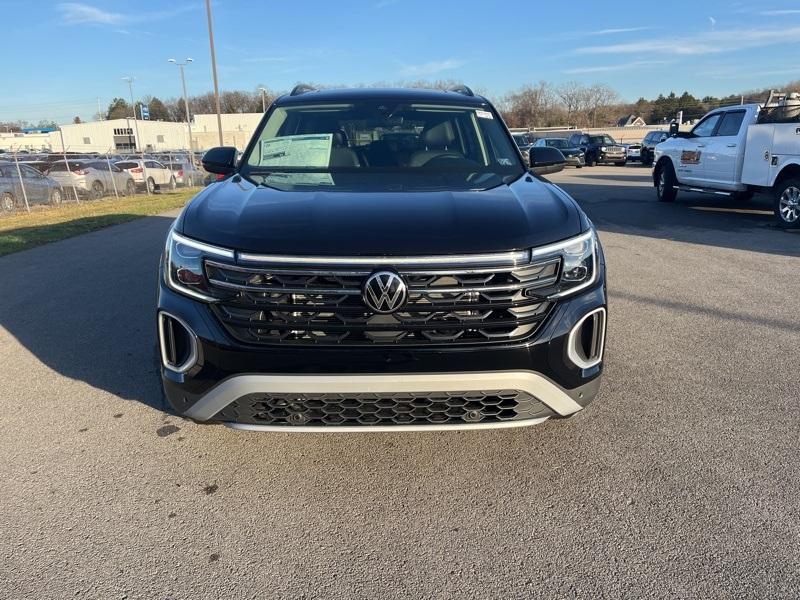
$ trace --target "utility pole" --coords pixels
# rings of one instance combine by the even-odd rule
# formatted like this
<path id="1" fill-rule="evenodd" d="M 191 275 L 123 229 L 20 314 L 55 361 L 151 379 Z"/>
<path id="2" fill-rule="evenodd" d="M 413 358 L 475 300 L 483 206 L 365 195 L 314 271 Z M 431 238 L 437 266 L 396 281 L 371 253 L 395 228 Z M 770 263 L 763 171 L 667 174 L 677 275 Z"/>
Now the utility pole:
<path id="1" fill-rule="evenodd" d="M 143 178 L 147 195 L 150 196 L 150 188 L 149 188 L 147 171 L 144 158 L 144 149 L 139 135 L 138 124 L 136 117 L 136 109 L 133 92 L 132 85 L 134 79 L 131 75 L 122 79 L 128 82 L 131 101 L 132 104 L 136 138 L 134 151 L 138 145 L 142 160 Z"/>
<path id="2" fill-rule="evenodd" d="M 140 149 L 142 148 L 141 141 L 138 128 L 138 123 L 136 113 L 136 109 L 133 92 L 132 86 L 134 78 L 130 76 L 121 78 L 128 83 L 130 95 L 131 102 L 133 110 L 133 114 L 135 130 L 136 138 L 134 150 Z"/>
<path id="3" fill-rule="evenodd" d="M 194 153 L 191 126 L 191 121 L 185 78 L 184 67 L 193 62 L 193 58 L 186 58 L 185 63 L 179 63 L 174 59 L 171 58 L 167 61 L 176 64 L 180 69 L 180 71 L 185 108 L 188 133 L 189 137 L 190 165 L 194 166 Z"/>
<path id="4" fill-rule="evenodd" d="M 206 4 L 208 25 L 210 49 L 215 100 L 218 126 L 219 144 L 220 146 L 224 145 L 223 140 L 219 91 L 217 72 L 213 30 L 211 0 L 206 0 Z"/>
<path id="5" fill-rule="evenodd" d="M 98 110 L 97 115 L 97 119 L 101 121 L 103 120 L 102 112 L 101 108 L 100 97 L 97 97 L 97 108 Z"/>
<path id="6" fill-rule="evenodd" d="M 266 100 L 265 96 L 267 91 L 264 87 L 260 87 L 259 89 L 261 93 L 262 107 L 262 112 L 266 112 Z"/>

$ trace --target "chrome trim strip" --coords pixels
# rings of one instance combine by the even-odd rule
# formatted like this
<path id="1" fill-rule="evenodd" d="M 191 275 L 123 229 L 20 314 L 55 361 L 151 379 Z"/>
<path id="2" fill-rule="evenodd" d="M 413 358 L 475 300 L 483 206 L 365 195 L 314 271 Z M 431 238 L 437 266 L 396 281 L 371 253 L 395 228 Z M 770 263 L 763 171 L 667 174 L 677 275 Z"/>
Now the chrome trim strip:
<path id="1" fill-rule="evenodd" d="M 567 344 L 567 350 L 568 358 L 578 367 L 584 369 L 590 368 L 602 362 L 604 350 L 606 327 L 606 308 L 600 307 L 585 314 L 573 327 L 570 331 Z M 577 334 L 580 328 L 588 318 L 597 313 L 602 313 L 602 323 L 600 333 L 599 352 L 597 358 L 592 360 L 587 361 L 580 357 L 575 348 L 575 343 Z"/>
<path id="2" fill-rule="evenodd" d="M 520 250 L 509 252 L 467 255 L 414 256 L 401 257 L 385 256 L 368 257 L 364 256 L 343 257 L 311 256 L 263 255 L 237 252 L 237 260 L 246 262 L 289 265 L 341 266 L 368 265 L 372 267 L 385 266 L 405 267 L 418 266 L 428 267 L 440 265 L 445 268 L 453 265 L 510 266 L 516 266 L 530 263 L 531 250 Z"/>
<path id="3" fill-rule="evenodd" d="M 545 376 L 531 371 L 485 371 L 480 372 L 322 375 L 249 374 L 232 376 L 218 384 L 185 412 L 186 416 L 201 421 L 210 419 L 227 406 L 242 396 L 254 393 L 290 394 L 295 393 L 342 393 L 439 392 L 496 389 L 512 389 L 526 392 L 535 397 L 560 415 L 565 416 L 579 411 L 582 407 L 561 388 Z"/>
<path id="4" fill-rule="evenodd" d="M 390 426 L 386 425 L 372 426 L 368 425 L 362 426 L 278 426 L 232 423 L 222 423 L 231 429 L 260 432 L 301 433 L 373 433 L 408 432 L 425 431 L 432 432 L 439 431 L 470 430 L 507 429 L 536 425 L 547 421 L 549 417 L 538 418 L 510 421 L 486 423 L 472 423 L 444 425 L 398 425 Z"/>
<path id="5" fill-rule="evenodd" d="M 197 336 L 190 326 L 179 317 L 165 311 L 160 311 L 157 318 L 158 322 L 159 344 L 162 364 L 165 368 L 177 373 L 184 373 L 191 369 L 197 362 L 198 352 Z M 189 334 L 191 350 L 188 358 L 183 364 L 176 366 L 171 365 L 167 358 L 164 337 L 164 318 L 165 316 L 173 319 L 183 326 Z"/>
<path id="6" fill-rule="evenodd" d="M 197 241 L 193 239 L 185 237 L 171 230 L 172 239 L 176 242 L 188 245 L 210 254 L 214 254 L 225 258 L 234 259 L 235 257 L 234 251 Z"/>

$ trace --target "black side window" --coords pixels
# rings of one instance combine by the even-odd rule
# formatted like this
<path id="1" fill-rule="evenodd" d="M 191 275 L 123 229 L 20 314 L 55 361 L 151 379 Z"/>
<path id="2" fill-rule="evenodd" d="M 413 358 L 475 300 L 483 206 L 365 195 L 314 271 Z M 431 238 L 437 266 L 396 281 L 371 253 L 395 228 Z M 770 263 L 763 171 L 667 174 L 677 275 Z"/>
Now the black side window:
<path id="1" fill-rule="evenodd" d="M 721 123 L 715 135 L 718 136 L 734 136 L 738 135 L 741 125 L 745 115 L 745 111 L 733 111 L 725 113 Z"/>

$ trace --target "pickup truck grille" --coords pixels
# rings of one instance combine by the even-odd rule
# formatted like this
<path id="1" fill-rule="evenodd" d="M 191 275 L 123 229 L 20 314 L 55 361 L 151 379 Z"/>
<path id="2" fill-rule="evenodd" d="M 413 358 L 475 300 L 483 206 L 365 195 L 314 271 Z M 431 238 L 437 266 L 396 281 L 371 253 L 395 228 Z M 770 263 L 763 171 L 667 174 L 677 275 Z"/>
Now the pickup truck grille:
<path id="1" fill-rule="evenodd" d="M 560 258 L 549 258 L 533 264 L 510 264 L 505 266 L 467 265 L 460 264 L 456 267 L 426 266 L 400 267 L 393 270 L 403 278 L 408 290 L 407 302 L 391 314 L 378 314 L 368 307 L 362 296 L 363 283 L 373 272 L 374 268 L 332 268 L 316 265 L 302 267 L 264 264 L 253 266 L 234 265 L 207 260 L 205 266 L 210 285 L 231 296 L 211 306 L 232 337 L 245 343 L 291 345 L 393 345 L 478 344 L 517 340 L 532 336 L 550 313 L 554 303 L 537 294 L 535 290 L 552 286 L 559 274 Z M 391 267 L 391 259 L 380 263 L 381 269 Z"/>

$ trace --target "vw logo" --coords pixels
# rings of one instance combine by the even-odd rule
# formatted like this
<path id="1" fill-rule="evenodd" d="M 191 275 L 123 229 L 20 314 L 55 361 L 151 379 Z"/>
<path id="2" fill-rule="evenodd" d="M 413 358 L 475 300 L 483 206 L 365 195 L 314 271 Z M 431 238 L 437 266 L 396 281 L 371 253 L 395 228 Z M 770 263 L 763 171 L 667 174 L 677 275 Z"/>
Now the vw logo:
<path id="1" fill-rule="evenodd" d="M 408 292 L 406 284 L 399 274 L 391 271 L 377 271 L 368 277 L 364 283 L 362 291 L 362 297 L 366 305 L 376 313 L 385 314 L 394 312 L 406 303 L 408 296 Z"/>

